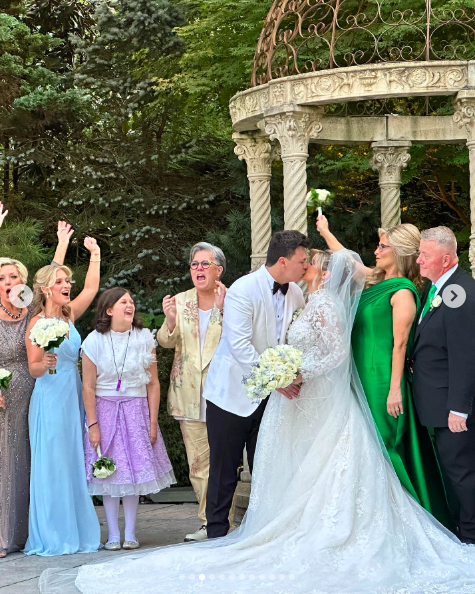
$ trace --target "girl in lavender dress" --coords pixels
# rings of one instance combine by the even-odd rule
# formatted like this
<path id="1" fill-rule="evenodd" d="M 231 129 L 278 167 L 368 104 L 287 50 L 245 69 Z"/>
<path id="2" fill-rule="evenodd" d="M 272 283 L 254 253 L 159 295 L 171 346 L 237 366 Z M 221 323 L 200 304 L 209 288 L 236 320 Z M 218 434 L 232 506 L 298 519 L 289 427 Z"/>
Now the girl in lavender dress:
<path id="1" fill-rule="evenodd" d="M 95 330 L 86 338 L 82 346 L 83 382 L 83 395 L 87 418 L 88 434 L 84 436 L 85 458 L 89 494 L 102 496 L 107 520 L 109 534 L 105 549 L 120 550 L 120 535 L 118 523 L 119 505 L 122 497 L 125 521 L 124 549 L 135 549 L 140 547 L 135 535 L 135 526 L 139 496 L 157 492 L 175 482 L 175 478 L 158 425 L 158 415 L 160 391 L 155 354 L 155 342 L 150 331 L 144 328 L 135 315 L 135 304 L 129 293 L 125 289 L 117 287 L 105 291 L 99 298 L 94 323 Z M 96 461 L 98 444 L 104 457 L 112 458 L 117 468 L 113 474 L 104 479 L 95 478 L 92 473 L 92 464 Z"/>

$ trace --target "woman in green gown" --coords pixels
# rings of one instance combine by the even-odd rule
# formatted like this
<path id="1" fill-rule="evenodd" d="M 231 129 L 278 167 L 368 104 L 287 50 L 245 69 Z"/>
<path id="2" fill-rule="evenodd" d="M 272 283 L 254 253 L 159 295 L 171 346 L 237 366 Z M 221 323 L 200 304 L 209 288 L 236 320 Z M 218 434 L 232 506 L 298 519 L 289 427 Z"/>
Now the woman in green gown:
<path id="1" fill-rule="evenodd" d="M 452 528 L 441 476 L 429 432 L 418 422 L 411 395 L 410 372 L 406 366 L 406 352 L 411 352 L 415 318 L 420 306 L 418 290 L 421 280 L 416 262 L 421 234 L 414 225 L 402 224 L 386 230 L 380 230 L 380 241 L 375 251 L 377 268 L 366 268 L 367 282 L 359 303 L 352 334 L 353 357 L 375 422 L 398 477 L 405 488 L 423 507 L 448 527 Z M 321 215 L 317 220 L 317 229 L 332 251 L 344 248 L 329 230 L 327 218 Z"/>

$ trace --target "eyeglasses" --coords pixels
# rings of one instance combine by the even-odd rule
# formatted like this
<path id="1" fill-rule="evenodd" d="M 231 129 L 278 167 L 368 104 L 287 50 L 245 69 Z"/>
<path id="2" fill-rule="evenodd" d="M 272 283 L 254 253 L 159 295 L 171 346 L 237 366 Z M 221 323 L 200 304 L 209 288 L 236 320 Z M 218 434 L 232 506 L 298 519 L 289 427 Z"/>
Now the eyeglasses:
<path id="1" fill-rule="evenodd" d="M 192 270 L 196 270 L 199 268 L 200 264 L 204 270 L 208 269 L 212 264 L 217 265 L 217 263 L 215 262 L 205 260 L 201 262 L 195 261 L 191 262 L 190 267 Z"/>
<path id="2" fill-rule="evenodd" d="M 377 247 L 375 251 L 381 251 L 386 248 L 390 248 L 391 246 L 380 243 Z"/>

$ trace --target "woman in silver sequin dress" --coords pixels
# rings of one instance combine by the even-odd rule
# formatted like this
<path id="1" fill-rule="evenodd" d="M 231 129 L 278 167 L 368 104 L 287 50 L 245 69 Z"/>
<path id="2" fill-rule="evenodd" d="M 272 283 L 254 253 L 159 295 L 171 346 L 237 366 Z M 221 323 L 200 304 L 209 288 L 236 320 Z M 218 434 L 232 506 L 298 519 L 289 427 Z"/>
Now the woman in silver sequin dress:
<path id="1" fill-rule="evenodd" d="M 28 436 L 28 412 L 30 399 L 35 381 L 29 374 L 25 340 L 25 333 L 31 316 L 28 308 L 19 309 L 10 302 L 9 295 L 12 288 L 19 284 L 26 284 L 28 273 L 24 265 L 17 260 L 0 257 L 0 368 L 6 368 L 14 374 L 8 389 L 4 391 L 0 397 L 0 407 L 4 409 L 0 414 L 0 559 L 9 553 L 21 550 L 25 545 L 28 534 L 29 480 L 30 470 L 30 452 Z M 62 221 L 58 223 L 58 244 L 54 261 L 62 265 L 72 231 L 70 226 Z M 0 227 L 6 214 L 0 201 Z"/>

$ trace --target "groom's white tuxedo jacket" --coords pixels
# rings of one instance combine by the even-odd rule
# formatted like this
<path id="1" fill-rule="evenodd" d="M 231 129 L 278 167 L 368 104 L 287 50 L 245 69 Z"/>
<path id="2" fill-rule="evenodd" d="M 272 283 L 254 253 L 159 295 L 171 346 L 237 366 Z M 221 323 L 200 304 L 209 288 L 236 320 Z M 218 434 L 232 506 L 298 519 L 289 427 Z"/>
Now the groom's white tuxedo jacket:
<path id="1" fill-rule="evenodd" d="M 205 399 L 225 410 L 243 417 L 250 416 L 257 408 L 246 395 L 242 382 L 243 376 L 249 373 L 263 351 L 285 341 L 286 334 L 294 312 L 305 305 L 303 293 L 296 283 L 290 283 L 285 299 L 281 334 L 278 341 L 276 333 L 276 320 L 272 292 L 264 265 L 257 270 L 239 279 L 230 287 L 225 298 L 222 336 L 211 362 L 203 393 Z"/>

